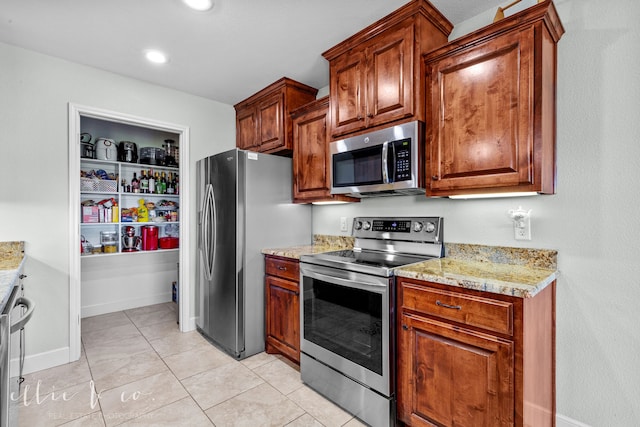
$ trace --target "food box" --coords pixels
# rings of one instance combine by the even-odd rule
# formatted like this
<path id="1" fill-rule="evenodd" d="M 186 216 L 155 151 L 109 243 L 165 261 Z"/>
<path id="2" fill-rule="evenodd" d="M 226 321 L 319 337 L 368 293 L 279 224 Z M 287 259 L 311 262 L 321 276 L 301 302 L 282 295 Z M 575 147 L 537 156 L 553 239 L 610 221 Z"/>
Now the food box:
<path id="1" fill-rule="evenodd" d="M 175 237 L 162 237 L 158 239 L 158 241 L 160 249 L 171 249 L 178 248 L 179 246 L 179 238 Z"/>
<path id="2" fill-rule="evenodd" d="M 85 223 L 98 223 L 99 221 L 99 210 L 98 206 L 83 206 L 82 209 L 82 222 Z"/>

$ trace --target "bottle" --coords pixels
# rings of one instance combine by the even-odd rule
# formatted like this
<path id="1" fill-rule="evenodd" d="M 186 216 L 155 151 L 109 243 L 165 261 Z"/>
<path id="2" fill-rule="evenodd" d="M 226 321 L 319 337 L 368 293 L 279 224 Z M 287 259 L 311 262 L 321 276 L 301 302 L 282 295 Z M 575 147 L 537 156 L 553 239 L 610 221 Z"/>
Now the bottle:
<path id="1" fill-rule="evenodd" d="M 149 193 L 153 193 L 152 194 L 156 192 L 156 182 L 153 173 L 152 169 L 149 169 L 148 178 L 148 187 Z"/>
<path id="2" fill-rule="evenodd" d="M 137 179 L 136 172 L 134 172 L 133 175 L 133 177 L 131 181 L 131 189 L 133 193 L 139 193 L 139 180 Z"/>
<path id="3" fill-rule="evenodd" d="M 121 186 L 120 191 L 124 192 L 128 192 L 131 190 L 127 190 L 126 178 L 122 178 L 121 181 Z"/>
<path id="4" fill-rule="evenodd" d="M 141 171 L 140 182 L 140 193 L 148 193 L 149 191 L 149 182 L 144 170 Z"/>
<path id="5" fill-rule="evenodd" d="M 116 223 L 119 222 L 119 208 L 117 204 L 118 203 L 114 203 L 111 209 L 112 209 L 112 222 Z"/>
<path id="6" fill-rule="evenodd" d="M 175 174 L 174 187 L 174 194 L 178 195 L 179 193 L 179 178 L 178 174 Z"/>
<path id="7" fill-rule="evenodd" d="M 172 173 L 169 173 L 168 179 L 166 181 L 166 194 L 174 194 L 174 185 L 172 175 Z"/>
<path id="8" fill-rule="evenodd" d="M 145 205 L 145 200 L 143 199 L 139 199 L 138 202 L 139 205 L 137 209 L 138 213 L 137 221 L 140 222 L 148 222 L 149 220 L 149 216 L 147 207 Z"/>
<path id="9" fill-rule="evenodd" d="M 163 194 L 162 179 L 160 173 L 156 172 L 155 176 L 156 182 L 156 193 L 159 194 Z"/>
<path id="10" fill-rule="evenodd" d="M 166 194 L 167 192 L 167 188 L 166 173 L 163 171 L 160 178 L 161 194 Z"/>

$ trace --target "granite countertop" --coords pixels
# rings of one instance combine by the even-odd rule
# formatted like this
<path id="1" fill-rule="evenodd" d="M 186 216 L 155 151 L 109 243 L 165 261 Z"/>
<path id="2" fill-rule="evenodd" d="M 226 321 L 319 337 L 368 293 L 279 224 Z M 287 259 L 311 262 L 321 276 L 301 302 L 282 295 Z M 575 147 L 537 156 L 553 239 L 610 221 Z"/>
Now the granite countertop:
<path id="1" fill-rule="evenodd" d="M 434 259 L 402 267 L 395 270 L 396 276 L 411 278 L 465 288 L 524 298 L 533 297 L 556 279 L 559 273 L 557 269 L 557 251 L 463 244 L 454 244 L 445 244 L 446 250 L 446 258 Z"/>
<path id="2" fill-rule="evenodd" d="M 24 253 L 24 242 L 0 242 L 0 311 L 4 309 L 6 302 L 10 295 L 12 290 L 19 282 L 19 278 L 25 258 Z"/>
<path id="3" fill-rule="evenodd" d="M 525 298 L 533 297 L 557 278 L 557 251 L 542 249 L 532 249 L 452 243 L 446 243 L 445 248 L 445 257 L 426 261 L 398 268 L 394 270 L 396 276 L 444 284 L 464 288 Z M 274 249 L 263 249 L 261 253 L 295 259 L 299 259 L 303 255 L 353 248 L 354 240 L 351 236 L 338 236 L 314 235 L 314 244 Z"/>
<path id="4" fill-rule="evenodd" d="M 314 235 L 314 240 L 312 245 L 302 245 L 283 248 L 269 248 L 261 250 L 263 254 L 277 256 L 299 260 L 302 255 L 307 255 L 353 248 L 354 240 L 351 236 L 338 236 Z"/>

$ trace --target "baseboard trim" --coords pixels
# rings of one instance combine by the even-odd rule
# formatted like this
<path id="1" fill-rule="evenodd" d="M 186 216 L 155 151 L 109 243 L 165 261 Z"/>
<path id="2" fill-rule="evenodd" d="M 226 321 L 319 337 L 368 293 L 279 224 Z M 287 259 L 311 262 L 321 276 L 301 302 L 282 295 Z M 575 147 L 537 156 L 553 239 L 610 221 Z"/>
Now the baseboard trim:
<path id="1" fill-rule="evenodd" d="M 592 427 L 587 424 L 581 422 L 570 418 L 566 416 L 558 414 L 556 414 L 556 427 Z"/>
<path id="2" fill-rule="evenodd" d="M 69 346 L 33 355 L 25 356 L 23 374 L 28 374 L 34 372 L 69 363 L 70 350 Z M 19 358 L 13 358 L 10 362 L 10 371 L 13 376 L 17 376 L 19 372 Z"/>
<path id="3" fill-rule="evenodd" d="M 168 302 L 172 302 L 172 296 L 170 292 L 153 295 L 150 295 L 138 298 L 115 301 L 106 303 L 87 306 L 83 306 L 81 309 L 81 318 L 91 317 L 93 316 L 121 311 L 129 309 Z"/>

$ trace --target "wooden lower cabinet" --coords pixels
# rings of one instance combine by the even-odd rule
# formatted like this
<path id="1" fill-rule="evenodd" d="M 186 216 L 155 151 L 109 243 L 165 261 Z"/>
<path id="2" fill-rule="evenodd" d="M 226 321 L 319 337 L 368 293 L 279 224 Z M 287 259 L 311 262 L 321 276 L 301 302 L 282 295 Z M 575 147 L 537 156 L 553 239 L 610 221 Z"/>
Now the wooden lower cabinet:
<path id="1" fill-rule="evenodd" d="M 401 278 L 398 282 L 397 408 L 399 421 L 412 426 L 555 426 L 555 281 L 533 298 L 519 298 L 454 288 L 449 286 Z"/>
<path id="2" fill-rule="evenodd" d="M 299 297 L 299 264 L 297 260 L 266 255 L 265 260 L 266 312 L 266 339 L 265 344 L 266 352 L 282 354 L 294 362 L 299 363 L 300 357 L 300 320 Z"/>

